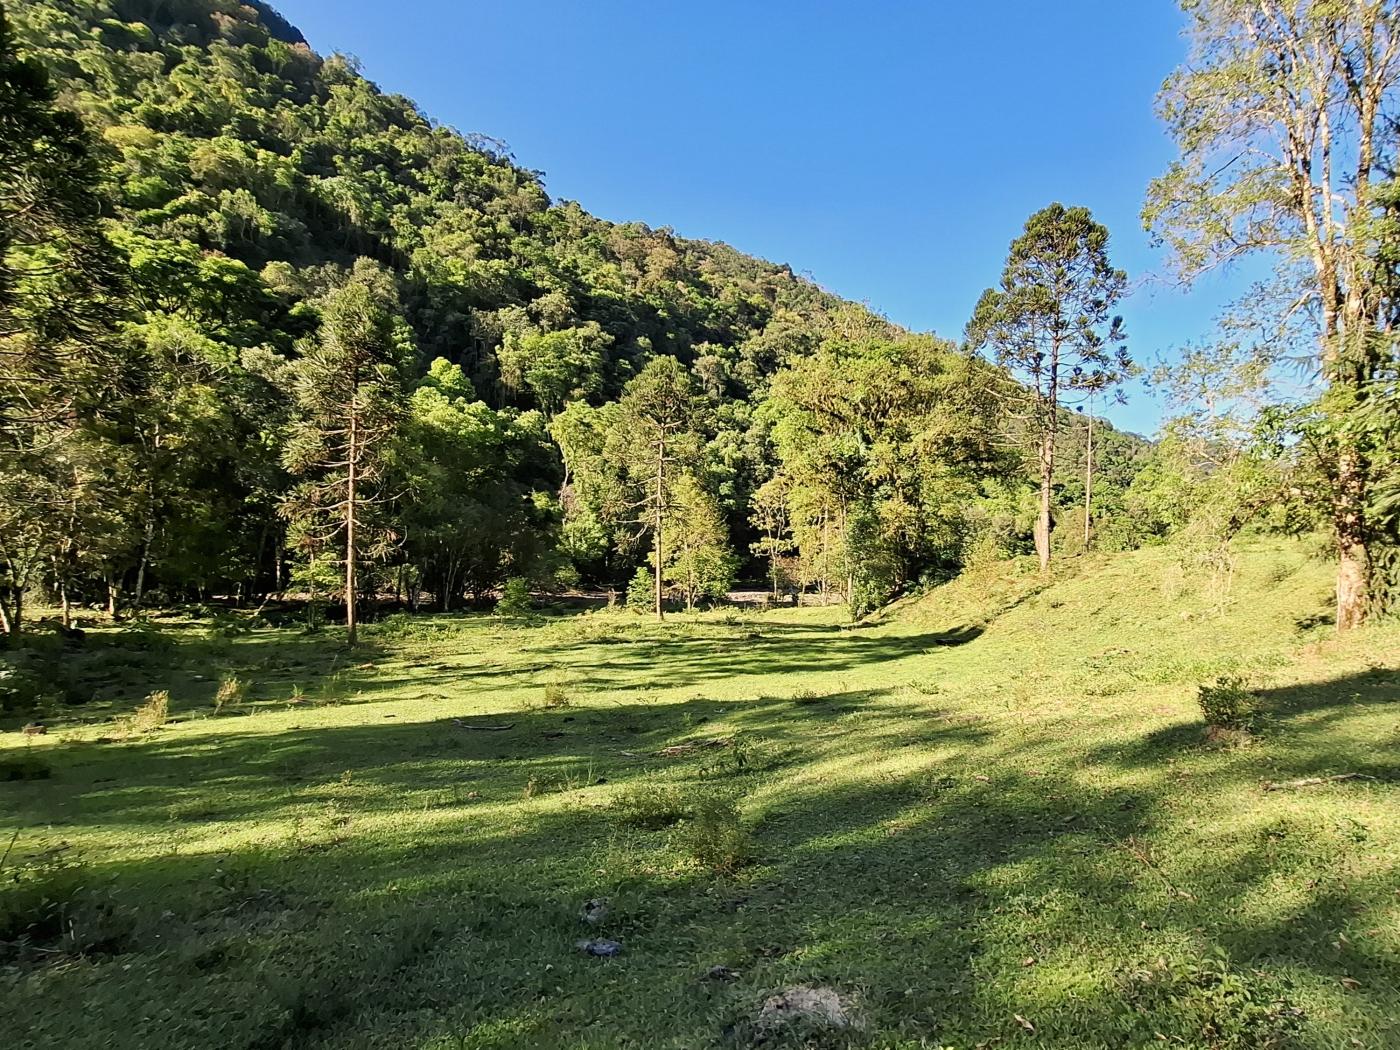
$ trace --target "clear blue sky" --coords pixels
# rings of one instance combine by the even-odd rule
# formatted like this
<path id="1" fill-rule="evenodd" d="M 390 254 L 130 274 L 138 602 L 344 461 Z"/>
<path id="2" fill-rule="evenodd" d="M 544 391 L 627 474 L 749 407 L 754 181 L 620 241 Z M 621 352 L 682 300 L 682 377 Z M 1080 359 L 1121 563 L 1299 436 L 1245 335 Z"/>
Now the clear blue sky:
<path id="1" fill-rule="evenodd" d="M 1153 108 L 1154 93 L 1186 53 L 1175 0 L 1004 0 L 1000 3 L 894 0 L 860 2 L 603 0 L 272 0 L 318 51 L 353 53 L 381 88 L 410 96 L 440 122 L 505 140 L 521 165 L 544 171 L 549 192 L 609 219 L 671 226 L 683 235 L 725 241 L 744 251 L 790 265 L 836 293 L 864 302 L 905 326 L 957 338 L 981 290 L 997 280 L 1007 247 L 1030 213 L 1054 200 L 1087 206 L 1112 230 L 1115 261 L 1130 272 L 1137 290 L 1123 306 L 1135 355 L 1142 361 L 1208 334 L 1212 317 L 1240 279 L 1218 280 L 1187 295 L 1172 287 L 1137 218 L 1145 186 L 1173 155 Z M 1127 407 L 1108 412 L 1118 424 L 1150 433 L 1160 409 L 1135 383 Z"/>

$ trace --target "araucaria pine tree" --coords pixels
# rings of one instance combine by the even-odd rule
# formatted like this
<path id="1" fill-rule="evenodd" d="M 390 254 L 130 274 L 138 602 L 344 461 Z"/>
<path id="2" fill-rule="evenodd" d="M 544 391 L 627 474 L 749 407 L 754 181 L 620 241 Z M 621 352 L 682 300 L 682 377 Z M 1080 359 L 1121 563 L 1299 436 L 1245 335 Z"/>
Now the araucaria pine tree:
<path id="1" fill-rule="evenodd" d="M 338 563 L 342 569 L 348 645 L 356 645 L 360 566 L 365 559 L 383 556 L 396 538 L 385 513 L 389 495 L 385 490 L 388 452 L 403 415 L 403 391 L 398 360 L 404 328 L 396 313 L 392 285 L 387 276 L 362 259 L 349 282 L 329 295 L 324 305 L 319 340 L 305 348 L 299 363 L 295 394 L 299 413 L 288 442 L 284 463 L 299 482 L 283 506 L 297 548 L 315 564 Z"/>
<path id="2" fill-rule="evenodd" d="M 1067 208 L 1056 202 L 1031 216 L 1021 236 L 1012 242 L 1000 285 L 983 293 L 968 328 L 968 342 L 975 347 L 990 347 L 1009 378 L 1000 388 L 1009 415 L 1023 422 L 1035 447 L 1040 487 L 1039 504 L 1034 539 L 1042 571 L 1048 569 L 1056 446 L 1062 408 L 1069 400 L 1118 385 L 1133 368 L 1123 343 L 1126 338 L 1121 319 L 1112 312 L 1125 290 L 1127 275 L 1111 265 L 1108 255 L 1109 232 L 1083 207 Z"/>

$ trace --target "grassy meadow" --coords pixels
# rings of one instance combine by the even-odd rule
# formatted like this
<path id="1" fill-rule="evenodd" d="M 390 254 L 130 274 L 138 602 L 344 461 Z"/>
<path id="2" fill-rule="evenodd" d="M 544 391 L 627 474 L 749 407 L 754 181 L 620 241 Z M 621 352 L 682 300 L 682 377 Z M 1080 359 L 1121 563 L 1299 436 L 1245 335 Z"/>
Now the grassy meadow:
<path id="1" fill-rule="evenodd" d="M 92 700 L 49 712 L 40 735 L 12 718 L 0 746 L 0 1018 L 0 1043 L 9 1048 L 671 1048 L 760 1046 L 1346 1048 L 1400 1047 L 1400 627 L 1380 624 L 1339 640 L 1328 623 L 1330 566 L 1283 542 L 1246 547 L 1229 586 L 1185 572 L 1166 548 L 1063 565 L 1049 582 L 1019 565 L 977 572 L 855 626 L 837 609 L 705 612 L 656 623 L 618 610 L 505 619 L 482 615 L 393 618 L 367 627 L 365 645 L 348 655 L 336 635 L 254 625 L 235 616 L 95 630 L 63 652 L 64 671 Z M 834 989 L 849 1013 L 848 1027 L 761 1024 L 762 1003 L 792 985 Z M 1206 742 L 1196 690 L 1222 676 L 1240 679 L 1259 703 L 1251 729 Z M 592 937 L 621 943 L 617 957 L 592 957 L 577 946 Z M 135 713 L 149 694 L 164 690 L 169 710 Z M 580 918 L 587 901 L 607 902 L 596 924 Z"/>

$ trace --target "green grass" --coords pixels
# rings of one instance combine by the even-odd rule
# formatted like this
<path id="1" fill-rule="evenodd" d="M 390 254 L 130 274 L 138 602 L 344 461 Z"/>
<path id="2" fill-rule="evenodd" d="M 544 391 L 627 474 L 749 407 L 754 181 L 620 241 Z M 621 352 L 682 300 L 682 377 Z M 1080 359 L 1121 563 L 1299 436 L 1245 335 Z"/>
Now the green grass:
<path id="1" fill-rule="evenodd" d="M 0 763 L 48 773 L 0 782 L 0 849 L 19 830 L 0 882 L 0 1028 L 6 1047 L 675 1048 L 753 1046 L 760 1004 L 775 991 L 800 983 L 834 987 L 865 1025 L 814 1039 L 867 1047 L 1391 1047 L 1400 1045 L 1400 814 L 1396 799 L 1400 629 L 1382 625 L 1338 641 L 1325 622 L 1329 569 L 1285 544 L 1255 544 L 1244 553 L 1228 595 L 1180 570 L 1166 549 L 1075 564 L 1047 583 L 1015 566 L 958 581 L 853 628 L 834 610 L 697 614 L 659 626 L 622 612 L 545 618 L 529 624 L 473 616 L 394 620 L 368 628 L 366 647 L 347 658 L 333 638 L 267 628 L 228 633 L 173 619 L 140 644 L 98 631 L 68 660 L 91 702 L 50 712 L 45 736 L 0 736 Z M 1225 676 L 1249 681 L 1258 700 L 1251 734 L 1206 746 L 1197 687 Z M 154 691 L 170 691 L 169 723 L 136 735 L 115 728 Z M 240 679 L 242 702 L 215 717 L 213 699 L 225 674 Z M 621 941 L 620 957 L 590 958 L 575 946 L 590 936 Z M 609 902 L 596 927 L 578 918 L 586 900 Z M 733 980 L 706 979 L 717 965 L 738 972 Z M 1357 773 L 1297 788 L 1277 784 Z"/>

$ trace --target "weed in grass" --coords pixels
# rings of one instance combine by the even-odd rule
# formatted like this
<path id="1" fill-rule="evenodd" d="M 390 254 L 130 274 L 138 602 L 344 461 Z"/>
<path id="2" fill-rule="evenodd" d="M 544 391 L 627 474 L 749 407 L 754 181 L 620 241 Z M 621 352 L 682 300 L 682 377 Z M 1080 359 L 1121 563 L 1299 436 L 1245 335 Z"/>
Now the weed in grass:
<path id="1" fill-rule="evenodd" d="M 118 736 L 124 737 L 145 735 L 165 725 L 169 718 L 169 709 L 170 697 L 168 691 L 159 690 L 149 694 L 143 703 L 131 714 L 117 719 Z"/>
<path id="2" fill-rule="evenodd" d="M 569 693 L 563 685 L 558 683 L 546 684 L 542 700 L 542 706 L 546 709 L 556 709 L 570 706 L 571 700 Z"/>
<path id="3" fill-rule="evenodd" d="M 246 685 L 237 675 L 225 675 L 221 680 L 213 700 L 214 714 L 220 715 L 232 712 L 245 703 L 246 699 Z"/>
<path id="4" fill-rule="evenodd" d="M 1289 1004 L 1289 985 L 1263 971 L 1243 972 L 1232 968 L 1224 958 L 1217 957 L 1200 964 L 1171 963 L 1160 958 L 1152 966 L 1130 972 L 1123 981 L 1125 997 L 1143 1019 L 1142 1043 L 1128 1039 L 1134 1045 L 1148 1045 L 1148 1040 L 1220 1050 L 1278 1050 L 1291 1045 L 1304 1020 L 1302 1011 Z"/>
<path id="5" fill-rule="evenodd" d="M 612 811 L 618 821 L 626 826 L 647 830 L 656 830 L 671 826 L 691 815 L 693 807 L 679 786 L 650 782 L 643 782 L 627 789 L 616 796 L 612 805 Z"/>
<path id="6" fill-rule="evenodd" d="M 809 705 L 818 703 L 825 698 L 824 694 L 810 687 L 802 687 L 795 690 L 792 694 L 792 700 L 795 704 L 802 705 Z"/>
<path id="7" fill-rule="evenodd" d="M 707 794 L 694 801 L 692 814 L 678 832 L 678 844 L 700 865 L 716 874 L 731 875 L 750 860 L 752 852 L 751 834 L 742 822 L 736 800 L 723 794 Z"/>

